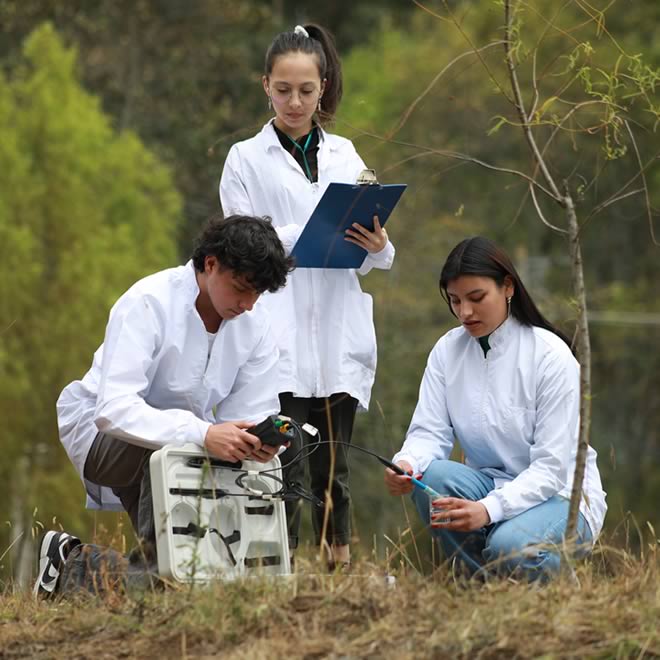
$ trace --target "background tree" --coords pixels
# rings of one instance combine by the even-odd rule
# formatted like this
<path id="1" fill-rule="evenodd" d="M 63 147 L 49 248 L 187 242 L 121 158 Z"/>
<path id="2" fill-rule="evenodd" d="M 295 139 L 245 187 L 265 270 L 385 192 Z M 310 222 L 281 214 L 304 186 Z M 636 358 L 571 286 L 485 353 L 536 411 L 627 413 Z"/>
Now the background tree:
<path id="1" fill-rule="evenodd" d="M 176 262 L 175 234 L 180 215 L 180 197 L 174 189 L 170 174 L 129 131 L 117 137 L 99 108 L 98 101 L 81 88 L 75 76 L 75 51 L 65 49 L 51 25 L 44 25 L 25 42 L 24 59 L 10 78 L 0 77 L 0 233 L 0 416 L 3 420 L 0 478 L 6 496 L 0 499 L 0 519 L 12 522 L 2 527 L 0 545 L 3 549 L 15 542 L 11 558 L 29 562 L 17 571 L 19 579 L 27 575 L 33 559 L 30 549 L 32 517 L 50 525 L 54 517 L 77 530 L 90 518 L 82 513 L 80 483 L 58 441 L 54 404 L 64 384 L 83 375 L 90 365 L 92 354 L 101 342 L 109 308 L 119 293 L 141 276 Z"/>
<path id="2" fill-rule="evenodd" d="M 571 181 L 571 173 L 564 173 L 560 191 L 559 179 L 550 172 L 549 163 L 544 154 L 560 130 L 572 130 L 565 126 L 571 119 L 580 127 L 572 131 L 592 136 L 599 133 L 604 136 L 604 156 L 610 161 L 623 156 L 630 149 L 637 157 L 640 173 L 621 186 L 620 190 L 591 209 L 590 217 L 621 199 L 644 193 L 646 203 L 650 204 L 645 171 L 633 133 L 626 116 L 633 102 L 641 98 L 644 108 L 657 122 L 660 118 L 660 106 L 655 107 L 651 98 L 660 75 L 642 62 L 641 56 L 631 56 L 622 51 L 610 71 L 580 61 L 579 52 L 590 56 L 594 49 L 589 42 L 578 43 L 567 56 L 566 79 L 561 85 L 559 94 L 542 99 L 536 74 L 538 46 L 532 51 L 531 98 L 529 108 L 524 100 L 518 73 L 519 53 L 524 47 L 522 39 L 523 23 L 520 17 L 522 4 L 504 0 L 504 47 L 512 97 L 520 127 L 533 157 L 534 171 L 549 189 L 545 194 L 563 209 L 565 217 L 564 227 L 557 227 L 546 219 L 536 198 L 536 181 L 530 181 L 529 190 L 539 218 L 550 229 L 566 236 L 570 255 L 571 277 L 576 306 L 575 347 L 580 366 L 580 426 L 575 469 L 566 534 L 569 541 L 575 538 L 590 436 L 592 384 L 591 377 L 591 350 L 583 260 L 577 207 L 584 188 L 596 182 L 597 176 L 589 183 L 583 178 L 577 185 Z M 553 114 L 548 122 L 540 109 L 562 102 L 569 107 L 562 115 Z M 583 82 L 586 98 L 574 100 L 569 92 L 575 81 Z M 537 139 L 537 129 L 550 124 L 551 132 L 542 149 Z M 652 215 L 648 215 L 650 235 L 656 247 L 660 246 L 655 240 Z M 590 111 L 584 120 L 579 112 L 596 105 L 596 113 Z M 598 24 L 602 17 L 585 11 L 593 22 Z M 537 43 L 541 43 L 546 32 L 557 27 L 551 23 L 544 31 Z M 636 178 L 642 186 L 631 190 L 631 184 Z M 624 125 L 630 138 L 630 148 L 623 130 Z"/>
<path id="3" fill-rule="evenodd" d="M 219 210 L 218 183 L 222 163 L 233 140 L 250 135 L 266 120 L 266 108 L 259 80 L 266 45 L 275 28 L 270 3 L 254 1 L 235 2 L 206 0 L 182 3 L 178 0 L 94 0 L 87 2 L 48 0 L 0 0 L 1 31 L 0 53 L 4 53 L 6 66 L 12 66 L 20 56 L 18 46 L 36 25 L 46 20 L 51 22 L 68 43 L 75 44 L 80 54 L 78 67 L 84 87 L 100 97 L 103 108 L 117 131 L 134 131 L 173 172 L 177 188 L 183 195 L 184 205 L 178 238 L 183 255 L 187 253 L 190 237 L 211 213 Z"/>

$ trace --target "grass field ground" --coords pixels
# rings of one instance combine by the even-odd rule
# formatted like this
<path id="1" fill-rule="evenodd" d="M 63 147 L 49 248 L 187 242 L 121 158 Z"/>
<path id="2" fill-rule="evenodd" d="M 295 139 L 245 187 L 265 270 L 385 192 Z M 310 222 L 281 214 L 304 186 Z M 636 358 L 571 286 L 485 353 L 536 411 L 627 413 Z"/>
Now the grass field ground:
<path id="1" fill-rule="evenodd" d="M 459 579 L 445 566 L 428 576 L 400 566 L 394 587 L 386 583 L 387 567 L 360 561 L 351 575 L 321 575 L 314 561 L 299 561 L 294 578 L 256 579 L 198 587 L 180 586 L 163 591 L 78 597 L 72 600 L 34 602 L 28 595 L 6 587 L 0 598 L 0 658 L 67 658 L 216 657 L 255 660 L 277 658 L 647 658 L 660 657 L 660 574 L 656 539 L 641 553 L 633 554 L 618 550 L 599 550 L 589 562 L 577 566 L 573 578 L 562 577 L 543 587 L 502 579 L 479 583 Z"/>

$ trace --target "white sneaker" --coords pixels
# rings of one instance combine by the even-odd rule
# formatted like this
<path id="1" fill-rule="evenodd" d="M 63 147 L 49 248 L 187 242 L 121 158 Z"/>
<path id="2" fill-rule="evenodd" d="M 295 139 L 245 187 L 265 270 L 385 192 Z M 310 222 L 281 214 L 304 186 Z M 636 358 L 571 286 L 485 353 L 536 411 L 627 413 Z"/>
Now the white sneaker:
<path id="1" fill-rule="evenodd" d="M 45 596 L 47 597 L 54 593 L 61 570 L 70 551 L 81 543 L 79 539 L 64 532 L 47 531 L 42 537 L 39 545 L 38 570 L 38 576 L 33 589 L 33 597 Z"/>

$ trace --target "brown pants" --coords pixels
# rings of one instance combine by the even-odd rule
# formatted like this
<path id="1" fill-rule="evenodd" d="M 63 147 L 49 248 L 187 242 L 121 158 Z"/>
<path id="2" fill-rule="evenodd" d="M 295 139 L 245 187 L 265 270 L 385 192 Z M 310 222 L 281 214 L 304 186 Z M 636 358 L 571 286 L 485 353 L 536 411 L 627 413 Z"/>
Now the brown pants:
<path id="1" fill-rule="evenodd" d="M 149 469 L 149 461 L 152 451 L 105 434 L 98 433 L 93 443 L 85 463 L 84 474 L 85 479 L 101 486 L 110 487 L 122 504 L 129 516 L 138 539 L 155 544 L 155 531 L 152 494 Z"/>

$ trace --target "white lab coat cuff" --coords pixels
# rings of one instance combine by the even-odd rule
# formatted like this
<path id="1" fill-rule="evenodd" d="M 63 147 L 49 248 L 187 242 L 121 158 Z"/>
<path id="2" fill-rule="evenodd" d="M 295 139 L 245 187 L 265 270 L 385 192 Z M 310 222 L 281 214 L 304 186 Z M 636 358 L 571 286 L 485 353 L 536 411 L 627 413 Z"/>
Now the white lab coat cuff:
<path id="1" fill-rule="evenodd" d="M 358 271 L 362 275 L 368 273 L 372 268 L 387 269 L 391 268 L 395 255 L 395 248 L 389 239 L 386 244 L 379 252 L 373 253 L 368 253 L 362 265 Z"/>
<path id="2" fill-rule="evenodd" d="M 401 461 L 405 461 L 410 464 L 413 470 L 413 476 L 421 473 L 428 465 L 423 468 L 421 468 L 418 460 L 411 456 L 405 453 L 399 452 L 392 459 L 392 463 L 397 463 Z"/>
<path id="3" fill-rule="evenodd" d="M 489 495 L 478 501 L 484 505 L 489 515 L 491 524 L 497 523 L 504 519 L 504 511 L 499 498 L 492 494 Z"/>
<path id="4" fill-rule="evenodd" d="M 195 418 L 193 422 L 189 427 L 189 435 L 186 440 L 186 442 L 191 442 L 200 446 L 200 447 L 204 447 L 205 438 L 209 428 L 212 424 L 197 418 Z"/>

